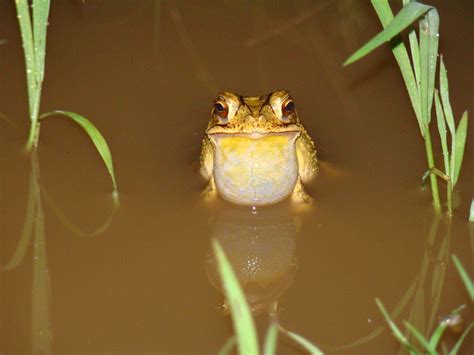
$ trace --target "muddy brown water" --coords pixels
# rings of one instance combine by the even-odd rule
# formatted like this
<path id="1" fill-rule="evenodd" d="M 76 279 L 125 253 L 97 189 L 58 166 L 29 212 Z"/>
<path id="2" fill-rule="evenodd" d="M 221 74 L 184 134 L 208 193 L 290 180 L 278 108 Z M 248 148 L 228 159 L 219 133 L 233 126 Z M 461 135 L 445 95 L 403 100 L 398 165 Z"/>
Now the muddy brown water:
<path id="1" fill-rule="evenodd" d="M 205 2 L 155 1 L 52 1 L 42 112 L 54 109 L 72 110 L 90 118 L 105 136 L 112 150 L 120 192 L 121 207 L 112 214 L 111 184 L 98 155 L 83 132 L 67 120 L 52 118 L 43 123 L 36 162 L 21 153 L 28 129 L 24 65 L 13 2 L 0 2 L 0 37 L 8 41 L 0 47 L 0 111 L 12 124 L 0 118 L 0 264 L 0 353 L 111 354 L 215 354 L 233 331 L 229 317 L 222 311 L 223 299 L 210 250 L 210 238 L 218 237 L 240 274 L 263 336 L 269 317 L 269 305 L 277 301 L 280 324 L 312 340 L 329 354 L 388 354 L 400 351 L 373 301 L 378 296 L 399 323 L 406 318 L 429 334 L 442 315 L 470 300 L 449 258 L 454 252 L 471 272 L 474 227 L 467 222 L 469 205 L 474 194 L 474 125 L 471 120 L 463 168 L 458 186 L 456 216 L 450 221 L 433 213 L 430 192 L 418 188 L 426 165 L 423 144 L 397 67 L 387 46 L 348 68 L 340 67 L 347 56 L 380 29 L 370 4 L 354 1 L 256 3 L 223 1 Z M 282 88 L 292 91 L 301 119 L 314 139 L 323 164 L 319 176 L 308 188 L 316 203 L 306 211 L 294 211 L 287 202 L 254 211 L 221 201 L 205 204 L 199 195 L 205 185 L 198 173 L 198 156 L 212 101 L 219 90 L 230 90 L 247 95 L 258 95 Z M 441 20 L 441 47 L 449 73 L 452 105 L 457 119 L 466 108 L 473 113 L 472 62 L 472 4 L 468 2 L 437 2 Z M 278 346 L 280 354 L 295 354 L 301 351 L 282 336 Z M 473 319 L 471 305 L 462 313 L 467 323 Z M 462 351 L 469 354 L 474 347 L 471 336 Z M 450 346 L 457 337 L 448 331 L 444 340 Z M 30 240 L 20 237 L 30 227 L 35 230 Z M 435 148 L 439 158 L 438 133 L 433 133 Z M 27 206 L 35 206 L 29 218 Z"/>

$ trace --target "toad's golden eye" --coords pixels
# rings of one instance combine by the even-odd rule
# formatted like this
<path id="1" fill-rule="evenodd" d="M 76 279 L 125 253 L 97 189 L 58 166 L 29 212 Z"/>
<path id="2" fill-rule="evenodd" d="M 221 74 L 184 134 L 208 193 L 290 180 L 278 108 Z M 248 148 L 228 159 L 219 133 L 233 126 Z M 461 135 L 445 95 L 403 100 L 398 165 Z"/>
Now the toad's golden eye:
<path id="1" fill-rule="evenodd" d="M 228 116 L 229 110 L 229 108 L 226 102 L 220 100 L 216 100 L 214 104 L 214 111 L 217 116 L 223 119 L 224 119 Z"/>
<path id="2" fill-rule="evenodd" d="M 294 113 L 295 108 L 294 101 L 291 99 L 289 98 L 282 102 L 281 109 L 282 115 L 285 117 L 287 117 L 293 113 Z"/>

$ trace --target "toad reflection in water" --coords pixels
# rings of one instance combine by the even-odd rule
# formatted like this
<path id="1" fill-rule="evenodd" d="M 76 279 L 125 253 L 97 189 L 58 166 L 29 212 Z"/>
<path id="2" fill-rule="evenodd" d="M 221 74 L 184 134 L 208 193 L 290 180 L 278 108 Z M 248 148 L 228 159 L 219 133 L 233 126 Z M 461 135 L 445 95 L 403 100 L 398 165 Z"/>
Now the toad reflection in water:
<path id="1" fill-rule="evenodd" d="M 292 285 L 297 269 L 297 262 L 295 254 L 296 244 L 296 236 L 300 223 L 298 219 L 289 215 L 285 205 L 286 204 L 255 210 L 228 204 L 223 202 L 226 206 L 219 211 L 212 222 L 211 238 L 216 238 L 223 248 L 239 280 L 253 314 L 267 313 L 271 315 L 275 315 L 278 298 Z M 217 263 L 212 252 L 209 252 L 205 260 L 205 266 L 208 277 L 215 288 L 223 292 L 217 267 Z M 225 300 L 224 305 L 225 310 L 227 304 Z"/>

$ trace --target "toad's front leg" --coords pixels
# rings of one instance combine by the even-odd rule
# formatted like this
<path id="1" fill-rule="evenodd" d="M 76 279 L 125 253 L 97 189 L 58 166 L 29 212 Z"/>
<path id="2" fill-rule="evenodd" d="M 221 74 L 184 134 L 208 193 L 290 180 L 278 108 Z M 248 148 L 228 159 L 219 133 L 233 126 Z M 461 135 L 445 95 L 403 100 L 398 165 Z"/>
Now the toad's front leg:
<path id="1" fill-rule="evenodd" d="M 308 195 L 301 181 L 301 178 L 298 178 L 294 189 L 291 196 L 292 201 L 298 203 L 304 203 L 308 204 L 312 203 L 313 199 Z"/>
<path id="2" fill-rule="evenodd" d="M 213 175 L 214 157 L 214 150 L 211 142 L 207 136 L 203 139 L 200 160 L 200 173 L 205 179 L 209 181 L 208 185 L 206 187 L 202 193 L 206 200 L 214 198 L 217 195 L 217 191 Z"/>

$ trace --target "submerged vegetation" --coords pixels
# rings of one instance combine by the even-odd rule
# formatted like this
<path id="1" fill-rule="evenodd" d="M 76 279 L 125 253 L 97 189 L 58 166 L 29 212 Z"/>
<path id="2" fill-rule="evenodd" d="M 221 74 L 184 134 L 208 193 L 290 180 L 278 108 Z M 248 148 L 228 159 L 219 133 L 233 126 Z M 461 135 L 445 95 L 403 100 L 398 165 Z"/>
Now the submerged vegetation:
<path id="1" fill-rule="evenodd" d="M 88 120 L 84 117 L 76 113 L 67 111 L 53 111 L 40 115 L 40 107 L 42 87 L 45 75 L 45 67 L 46 45 L 48 20 L 50 5 L 50 0 L 33 0 L 31 6 L 32 10 L 30 14 L 28 0 L 16 0 L 15 2 L 23 46 L 25 63 L 30 121 L 30 130 L 26 148 L 28 152 L 37 146 L 39 141 L 40 127 L 41 120 L 49 116 L 58 114 L 71 119 L 82 127 L 91 139 L 104 162 L 111 177 L 113 185 L 113 195 L 114 199 L 118 204 L 118 190 L 114 173 L 112 158 L 109 148 L 105 139 L 96 127 Z"/>
<path id="2" fill-rule="evenodd" d="M 444 332 L 449 328 L 453 329 L 462 328 L 463 319 L 460 314 L 461 310 L 465 308 L 465 305 L 462 305 L 453 310 L 450 315 L 442 319 L 432 334 L 428 339 L 413 325 L 410 322 L 404 321 L 404 324 L 407 330 L 416 340 L 419 345 L 418 347 L 414 342 L 410 341 L 396 325 L 388 313 L 380 300 L 376 299 L 377 306 L 383 315 L 396 339 L 403 345 L 410 354 L 418 354 L 422 353 L 432 355 L 439 355 L 438 348 Z M 471 302 L 474 300 L 474 288 L 473 283 L 466 271 L 456 256 L 452 254 L 452 259 L 459 273 L 469 295 Z M 474 322 L 471 322 L 466 328 L 452 349 L 448 351 L 444 348 L 442 354 L 457 355 L 464 340 L 474 326 Z"/>
<path id="3" fill-rule="evenodd" d="M 384 29 L 345 61 L 344 65 L 350 64 L 360 59 L 384 43 L 390 41 L 392 51 L 398 64 L 410 98 L 425 146 L 428 169 L 422 180 L 430 178 L 433 203 L 437 211 L 441 211 L 441 201 L 436 177 L 440 177 L 447 182 L 447 194 L 446 201 L 448 214 L 452 214 L 453 209 L 452 196 L 453 190 L 458 180 L 461 168 L 466 140 L 468 115 L 465 110 L 456 128 L 454 117 L 450 103 L 447 73 L 442 56 L 440 56 L 439 83 L 439 92 L 435 89 L 436 69 L 438 60 L 439 18 L 437 11 L 434 7 L 407 0 L 403 0 L 403 9 L 394 17 L 391 9 L 387 0 L 371 0 Z M 433 98 L 435 102 L 438 130 L 441 142 L 444 167 L 444 172 L 440 169 L 436 168 L 431 139 L 430 127 Z M 407 28 L 411 57 L 411 61 L 404 43 L 400 36 L 401 32 Z M 416 31 L 411 25 L 421 17 L 418 38 Z M 448 126 L 451 145 L 449 150 L 448 143 L 446 125 Z"/>

